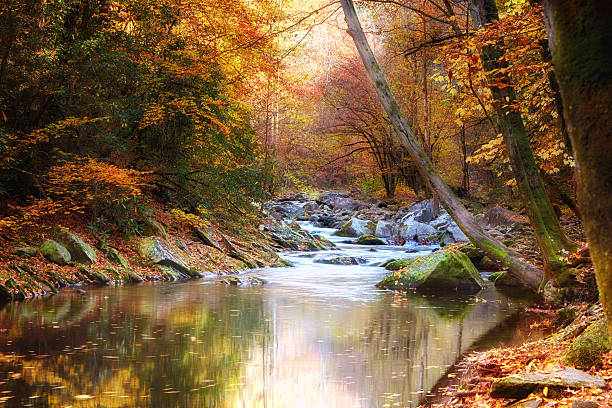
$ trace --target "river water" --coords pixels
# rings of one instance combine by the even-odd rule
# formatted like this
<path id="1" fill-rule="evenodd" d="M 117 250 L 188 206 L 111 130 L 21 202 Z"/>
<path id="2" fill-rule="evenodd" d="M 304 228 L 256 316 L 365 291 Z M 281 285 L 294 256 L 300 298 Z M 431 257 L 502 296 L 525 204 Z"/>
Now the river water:
<path id="1" fill-rule="evenodd" d="M 413 246 L 373 248 L 340 243 L 342 239 L 329 236 L 332 231 L 303 224 L 312 232 L 321 233 L 338 243 L 338 250 L 307 253 L 284 253 L 296 267 L 258 270 L 250 273 L 269 281 L 265 286 L 243 287 L 224 286 L 214 278 L 182 282 L 91 288 L 83 295 L 69 289 L 57 296 L 9 305 L 0 311 L 0 405 L 46 407 L 290 407 L 294 408 L 361 407 L 414 407 L 462 353 L 484 338 L 487 332 L 523 306 L 520 301 L 507 298 L 490 286 L 475 296 L 451 300 L 377 290 L 374 285 L 387 274 L 379 265 L 387 259 L 426 254 L 433 248 Z M 315 263 L 317 259 L 334 255 L 363 257 L 364 265 L 343 266 Z"/>

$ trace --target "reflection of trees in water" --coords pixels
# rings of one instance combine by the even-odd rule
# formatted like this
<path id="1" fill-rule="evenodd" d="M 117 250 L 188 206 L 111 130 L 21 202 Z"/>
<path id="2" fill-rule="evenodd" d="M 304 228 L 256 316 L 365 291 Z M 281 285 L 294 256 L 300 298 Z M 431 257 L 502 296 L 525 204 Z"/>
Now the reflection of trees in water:
<path id="1" fill-rule="evenodd" d="M 265 323 L 260 296 L 234 296 L 230 293 L 233 288 L 221 288 L 203 291 L 201 285 L 183 286 L 169 294 L 160 293 L 159 288 L 144 286 L 94 292 L 84 296 L 59 296 L 42 301 L 11 305 L 0 313 L 0 322 L 5 339 L 13 341 L 2 350 L 7 354 L 14 353 L 23 357 L 10 361 L 0 360 L 0 372 L 7 377 L 11 371 L 15 379 L 1 386 L 0 390 L 10 390 L 18 396 L 8 401 L 8 406 L 22 406 L 25 401 L 40 406 L 59 406 L 72 403 L 74 395 L 85 394 L 97 396 L 91 400 L 91 406 L 119 407 L 150 406 L 217 406 L 227 389 L 240 380 L 241 362 L 245 359 L 251 345 L 259 339 Z M 78 406 L 90 406 L 85 400 Z M 45 358 L 37 358 L 41 355 L 50 355 Z M 40 398 L 28 399 L 39 394 Z"/>
<path id="2" fill-rule="evenodd" d="M 401 402 L 405 405 L 417 406 L 418 402 L 436 383 L 450 365 L 454 364 L 459 356 L 490 329 L 506 317 L 509 306 L 505 300 L 497 296 L 494 291 L 488 290 L 478 295 L 486 301 L 471 298 L 453 299 L 398 295 L 386 297 L 371 313 L 366 326 L 362 328 L 350 339 L 336 346 L 338 350 L 349 347 L 353 347 L 353 353 L 358 355 L 359 365 L 354 364 L 355 358 L 347 359 L 346 363 L 335 364 L 332 368 L 334 377 L 341 378 L 352 376 L 358 379 L 357 387 L 367 397 L 378 398 L 377 402 L 373 400 L 370 405 L 377 405 L 384 393 L 396 395 L 395 400 L 388 396 L 386 402 Z"/>

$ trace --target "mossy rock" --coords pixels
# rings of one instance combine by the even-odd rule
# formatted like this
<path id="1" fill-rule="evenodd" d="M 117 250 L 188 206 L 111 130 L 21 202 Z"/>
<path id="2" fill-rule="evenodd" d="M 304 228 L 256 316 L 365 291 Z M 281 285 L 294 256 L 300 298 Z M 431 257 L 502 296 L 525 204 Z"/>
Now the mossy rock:
<path id="1" fill-rule="evenodd" d="M 360 236 L 357 240 L 357 244 L 364 245 L 384 245 L 385 243 L 383 240 L 371 234 L 365 234 Z"/>
<path id="2" fill-rule="evenodd" d="M 71 260 L 71 255 L 69 251 L 63 246 L 59 243 L 53 240 L 47 240 L 39 247 L 40 251 L 45 258 L 54 263 L 58 265 L 67 265 Z"/>
<path id="3" fill-rule="evenodd" d="M 468 242 L 462 242 L 460 243 L 453 243 L 445 245 L 443 249 L 448 250 L 459 251 L 465 254 L 477 268 L 482 259 L 486 254 L 481 250 L 472 244 Z M 443 238 L 438 242 L 443 242 Z"/>
<path id="4" fill-rule="evenodd" d="M 318 234 L 311 235 L 315 240 L 321 244 L 322 248 L 323 249 L 327 249 L 336 248 L 336 245 L 332 242 L 330 241 L 326 238 Z"/>
<path id="5" fill-rule="evenodd" d="M 36 256 L 38 252 L 38 248 L 34 247 L 19 247 L 21 248 L 16 248 L 11 251 L 11 254 L 19 256 L 23 258 L 31 258 Z"/>
<path id="6" fill-rule="evenodd" d="M 141 238 L 139 246 L 139 251 L 141 255 L 152 263 L 169 267 L 187 276 L 198 276 L 200 275 L 191 270 L 181 255 L 172 251 L 165 241 L 158 237 L 152 236 L 151 237 Z"/>
<path id="7" fill-rule="evenodd" d="M 96 262 L 97 258 L 96 254 L 92 247 L 85 243 L 81 238 L 64 228 L 55 228 L 52 234 L 53 239 L 61 244 L 69 251 L 72 261 L 84 264 L 92 264 Z"/>
<path id="8" fill-rule="evenodd" d="M 107 258 L 113 263 L 124 268 L 128 268 L 130 266 L 129 265 L 126 259 L 117 249 L 113 248 L 109 248 L 106 254 Z"/>
<path id="9" fill-rule="evenodd" d="M 385 269 L 392 271 L 397 271 L 404 268 L 408 266 L 418 258 L 413 257 L 411 258 L 403 258 L 395 260 L 390 261 L 384 264 Z"/>
<path id="10" fill-rule="evenodd" d="M 293 267 L 294 265 L 292 262 L 285 259 L 279 257 L 278 260 L 278 262 L 272 267 Z"/>
<path id="11" fill-rule="evenodd" d="M 452 292 L 475 293 L 481 290 L 485 285 L 484 280 L 466 255 L 460 252 L 441 250 L 428 255 L 416 258 L 406 267 L 388 276 L 376 285 L 380 288 L 404 290 L 414 289 L 419 292 L 428 293 L 445 293 Z"/>
<path id="12" fill-rule="evenodd" d="M 610 339 L 608 335 L 605 319 L 602 319 L 590 325 L 580 336 L 578 336 L 571 344 L 563 356 L 563 361 L 576 367 L 586 369 L 601 364 L 602 356 L 610 350 L 611 346 Z"/>

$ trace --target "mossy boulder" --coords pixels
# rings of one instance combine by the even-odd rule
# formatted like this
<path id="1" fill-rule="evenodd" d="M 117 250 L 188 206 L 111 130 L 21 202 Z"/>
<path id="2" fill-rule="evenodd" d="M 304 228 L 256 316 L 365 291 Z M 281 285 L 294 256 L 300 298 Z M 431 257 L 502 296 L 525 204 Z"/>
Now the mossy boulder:
<path id="1" fill-rule="evenodd" d="M 459 251 L 465 254 L 477 268 L 480 262 L 484 258 L 485 254 L 484 252 L 472 244 L 468 242 L 458 242 L 445 245 L 444 248 L 446 250 Z"/>
<path id="2" fill-rule="evenodd" d="M 476 293 L 484 287 L 484 282 L 479 273 L 466 255 L 460 252 L 441 250 L 428 255 L 416 258 L 407 266 L 388 276 L 376 285 L 380 288 L 404 290 L 412 289 L 419 292 L 430 293 L 446 293 L 451 292 Z"/>
<path id="3" fill-rule="evenodd" d="M 50 261 L 56 264 L 60 265 L 64 265 L 68 264 L 71 260 L 71 255 L 69 251 L 63 246 L 59 243 L 53 240 L 47 240 L 39 248 L 42 255 Z"/>
<path id="4" fill-rule="evenodd" d="M 334 257 L 329 257 L 317 259 L 314 260 L 315 263 L 327 264 L 340 265 L 357 265 L 362 264 L 366 262 L 366 260 L 362 258 L 349 256 L 332 256 Z"/>
<path id="5" fill-rule="evenodd" d="M 417 258 L 413 257 L 411 258 L 403 258 L 395 260 L 390 261 L 384 264 L 385 269 L 392 271 L 397 271 L 406 267 L 410 265 Z"/>
<path id="6" fill-rule="evenodd" d="M 84 264 L 92 264 L 96 262 L 97 258 L 96 254 L 92 247 L 85 243 L 81 238 L 64 228 L 57 228 L 52 231 L 53 239 L 65 247 L 70 253 L 72 261 Z"/>
<path id="7" fill-rule="evenodd" d="M 563 357 L 563 361 L 576 367 L 580 368 L 587 369 L 600 364 L 602 360 L 602 356 L 610 350 L 611 346 L 610 339 L 607 332 L 606 320 L 602 319 L 590 325 L 580 336 L 575 339 L 566 351 Z"/>
<path id="8" fill-rule="evenodd" d="M 19 247 L 21 248 L 16 248 L 11 251 L 11 254 L 19 256 L 23 258 L 31 258 L 37 255 L 38 251 L 38 248 L 34 247 Z"/>
<path id="9" fill-rule="evenodd" d="M 139 251 L 142 256 L 149 261 L 155 264 L 165 266 L 173 269 L 184 275 L 191 276 L 198 276 L 200 275 L 191 270 L 184 259 L 178 254 L 172 251 L 166 242 L 159 237 L 151 236 L 152 237 L 141 238 L 139 246 Z"/>
<path id="10" fill-rule="evenodd" d="M 357 244 L 364 245 L 384 245 L 385 243 L 382 239 L 378 238 L 371 234 L 365 234 L 360 236 L 357 240 Z"/>
<path id="11" fill-rule="evenodd" d="M 128 268 L 130 266 L 129 265 L 126 259 L 117 249 L 113 248 L 109 248 L 109 249 L 106 254 L 107 258 L 113 263 L 124 268 Z"/>
<path id="12" fill-rule="evenodd" d="M 367 220 L 363 220 L 353 217 L 348 221 L 341 226 L 339 230 L 333 233 L 338 236 L 351 237 L 358 237 L 365 234 L 374 234 L 376 227 L 376 223 L 372 221 Z"/>

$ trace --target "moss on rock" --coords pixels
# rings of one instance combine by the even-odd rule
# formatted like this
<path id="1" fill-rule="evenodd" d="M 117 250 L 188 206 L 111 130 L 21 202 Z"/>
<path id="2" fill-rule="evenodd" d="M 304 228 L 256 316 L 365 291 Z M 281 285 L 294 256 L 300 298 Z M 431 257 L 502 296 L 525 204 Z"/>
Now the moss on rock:
<path id="1" fill-rule="evenodd" d="M 357 244 L 364 245 L 384 245 L 385 243 L 383 240 L 371 234 L 365 234 L 360 236 L 357 240 Z"/>
<path id="2" fill-rule="evenodd" d="M 47 240 L 41 245 L 40 250 L 44 257 L 50 261 L 59 265 L 64 265 L 68 264 L 71 260 L 71 255 L 69 251 L 63 246 L 59 243 L 53 240 Z"/>
<path id="3" fill-rule="evenodd" d="M 484 282 L 479 273 L 466 255 L 460 252 L 441 250 L 425 256 L 416 258 L 407 266 L 388 276 L 376 285 L 380 288 L 405 290 L 409 289 L 415 289 L 420 292 L 434 292 L 441 293 L 455 291 L 474 293 L 484 288 Z"/>
<path id="4" fill-rule="evenodd" d="M 610 350 L 611 346 L 610 339 L 608 335 L 606 323 L 603 319 L 592 324 L 579 336 L 574 340 L 565 353 L 563 357 L 563 361 L 576 367 L 580 368 L 587 369 L 600 364 L 602 360 L 602 356 Z"/>

